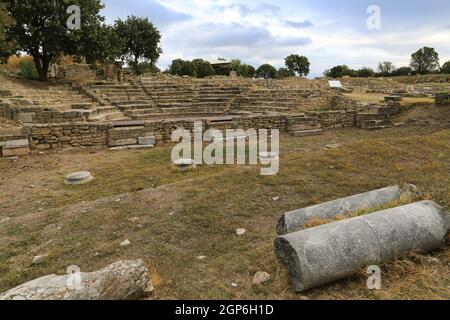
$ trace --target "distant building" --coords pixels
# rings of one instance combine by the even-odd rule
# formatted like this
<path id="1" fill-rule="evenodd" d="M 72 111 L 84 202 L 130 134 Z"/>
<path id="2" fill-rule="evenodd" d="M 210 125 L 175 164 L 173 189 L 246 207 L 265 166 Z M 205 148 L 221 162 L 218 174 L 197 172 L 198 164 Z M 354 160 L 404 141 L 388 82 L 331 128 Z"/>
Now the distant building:
<path id="1" fill-rule="evenodd" d="M 215 71 L 216 75 L 222 75 L 229 76 L 231 71 L 232 71 L 232 65 L 231 60 L 228 60 L 219 58 L 219 59 L 209 61 L 209 62 Z"/>

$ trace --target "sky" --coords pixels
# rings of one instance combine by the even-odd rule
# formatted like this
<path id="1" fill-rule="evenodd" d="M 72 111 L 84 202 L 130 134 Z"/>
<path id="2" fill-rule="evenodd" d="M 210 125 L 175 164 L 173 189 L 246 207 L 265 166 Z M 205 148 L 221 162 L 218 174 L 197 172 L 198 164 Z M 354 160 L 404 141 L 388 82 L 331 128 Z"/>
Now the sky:
<path id="1" fill-rule="evenodd" d="M 321 76 L 325 70 L 337 65 L 345 64 L 352 68 L 369 67 L 375 69 L 380 61 L 392 61 L 397 67 L 408 66 L 412 53 L 424 46 L 434 47 L 439 53 L 442 64 L 450 59 L 450 1 L 445 0 L 276 0 L 127 0 L 103 0 L 105 7 L 102 13 L 107 18 L 107 22 L 112 23 L 118 18 L 124 19 L 129 15 L 147 17 L 158 27 L 162 35 L 161 44 L 163 51 L 157 65 L 162 69 L 166 69 L 175 58 L 188 59 L 202 58 L 206 60 L 214 60 L 218 58 L 239 59 L 256 67 L 267 62 L 277 67 L 284 67 L 284 58 L 290 54 L 298 54 L 307 56 L 311 63 L 311 77 Z"/>

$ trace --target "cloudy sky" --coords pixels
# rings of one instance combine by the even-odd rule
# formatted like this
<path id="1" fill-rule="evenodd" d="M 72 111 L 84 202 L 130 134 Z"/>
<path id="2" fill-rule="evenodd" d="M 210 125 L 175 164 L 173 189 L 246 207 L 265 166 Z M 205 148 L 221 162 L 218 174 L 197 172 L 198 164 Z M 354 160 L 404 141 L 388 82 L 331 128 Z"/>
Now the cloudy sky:
<path id="1" fill-rule="evenodd" d="M 379 61 L 392 61 L 397 66 L 408 65 L 411 53 L 424 46 L 431 46 L 436 48 L 440 55 L 441 63 L 450 60 L 450 0 L 346 0 L 342 1 L 328 0 L 140 0 L 103 0 L 106 7 L 103 12 L 109 22 L 132 15 L 147 17 L 161 30 L 163 53 L 158 63 L 160 68 L 165 69 L 173 59 L 179 58 L 188 59 L 201 58 L 209 60 L 219 58 L 238 58 L 257 67 L 264 63 L 270 63 L 278 67 L 283 66 L 285 56 L 294 53 L 308 56 L 311 62 L 311 76 L 321 76 L 324 70 L 339 64 L 346 64 L 354 68 L 365 66 L 375 68 Z M 372 8 L 373 4 L 380 9 L 380 21 Z"/>

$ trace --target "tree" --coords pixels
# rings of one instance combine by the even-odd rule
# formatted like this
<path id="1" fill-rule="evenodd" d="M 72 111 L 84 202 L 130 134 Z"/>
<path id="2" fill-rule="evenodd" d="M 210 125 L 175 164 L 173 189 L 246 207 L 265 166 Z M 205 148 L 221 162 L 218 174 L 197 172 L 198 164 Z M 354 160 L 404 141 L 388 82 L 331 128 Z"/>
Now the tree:
<path id="1" fill-rule="evenodd" d="M 0 63 L 6 62 L 7 58 L 14 52 L 13 46 L 14 47 L 13 43 L 7 41 L 6 34 L 6 29 L 10 27 L 14 24 L 14 20 L 8 15 L 8 11 L 6 10 L 6 6 L 2 3 L 0 3 Z"/>
<path id="2" fill-rule="evenodd" d="M 286 68 L 279 68 L 277 72 L 277 79 L 282 79 L 290 77 L 294 77 L 295 76 L 295 72 Z"/>
<path id="3" fill-rule="evenodd" d="M 439 56 L 435 49 L 429 47 L 425 47 L 412 54 L 411 59 L 410 65 L 413 70 L 420 74 L 427 74 L 436 71 L 439 67 Z"/>
<path id="4" fill-rule="evenodd" d="M 32 1 L 3 1 L 6 5 L 6 9 L 9 15 L 14 19 L 15 23 L 6 27 L 6 40 L 10 43 L 15 43 L 17 46 L 16 50 L 25 52 L 33 57 L 40 80 L 46 80 L 50 63 L 54 61 L 63 54 L 81 56 L 80 48 L 85 47 L 95 47 L 98 39 L 94 37 L 86 39 L 81 36 L 82 33 L 89 32 L 88 30 L 103 23 L 104 19 L 99 13 L 103 6 L 100 0 L 41 0 L 38 5 Z M 68 7 L 75 4 L 81 8 L 81 30 L 73 30 L 69 29 L 67 22 L 70 16 L 67 12 Z"/>
<path id="5" fill-rule="evenodd" d="M 122 53 L 122 59 L 126 61 L 134 67 L 138 65 L 140 61 L 150 62 L 156 64 L 162 52 L 160 45 L 161 35 L 158 29 L 146 18 L 139 18 L 134 16 L 130 16 L 124 21 L 120 20 L 120 19 L 115 22 L 115 29 L 120 38 L 122 38 L 124 42 Z"/>
<path id="6" fill-rule="evenodd" d="M 350 76 L 354 74 L 354 71 L 349 68 L 349 67 L 345 65 L 340 65 L 342 66 L 336 66 L 330 69 L 325 71 L 324 74 L 327 77 L 336 78 L 340 78 L 344 76 Z"/>
<path id="7" fill-rule="evenodd" d="M 359 77 L 365 78 L 372 77 L 375 75 L 375 74 L 374 70 L 370 68 L 365 67 L 357 71 L 358 78 Z"/>
<path id="8" fill-rule="evenodd" d="M 173 60 L 169 68 L 169 73 L 173 75 L 184 76 L 189 76 L 193 77 L 195 75 L 195 71 L 193 63 L 189 61 L 187 61 L 180 59 L 175 59 L 177 60 Z"/>
<path id="9" fill-rule="evenodd" d="M 401 67 L 395 70 L 390 74 L 393 76 L 408 76 L 412 74 L 413 70 L 409 67 Z"/>
<path id="10" fill-rule="evenodd" d="M 272 65 L 268 64 L 263 64 L 257 69 L 255 74 L 257 78 L 272 79 L 276 78 L 277 72 L 277 70 Z"/>
<path id="11" fill-rule="evenodd" d="M 450 74 L 450 61 L 449 61 L 445 63 L 444 63 L 441 68 L 441 73 L 444 74 Z"/>
<path id="12" fill-rule="evenodd" d="M 196 59 L 192 61 L 192 63 L 194 70 L 194 76 L 198 78 L 203 78 L 215 75 L 215 71 L 211 64 L 209 62 L 202 59 Z"/>
<path id="13" fill-rule="evenodd" d="M 255 74 L 256 69 L 252 66 L 247 64 L 243 64 L 240 59 L 235 59 L 231 61 L 232 66 L 232 70 L 237 72 L 238 76 L 244 77 L 247 78 L 253 78 Z"/>
<path id="14" fill-rule="evenodd" d="M 154 64 L 150 62 L 141 62 L 143 63 L 139 63 L 135 70 L 136 74 L 140 75 L 148 73 L 155 74 L 161 71 L 160 70 L 155 64 Z"/>
<path id="15" fill-rule="evenodd" d="M 256 70 L 254 67 L 248 64 L 243 64 L 241 67 L 240 73 L 239 75 L 245 78 L 252 78 L 255 76 Z"/>
<path id="16" fill-rule="evenodd" d="M 378 71 L 384 76 L 389 76 L 395 69 L 395 67 L 393 63 L 392 62 L 384 61 L 385 62 L 380 62 L 378 65 Z"/>
<path id="17" fill-rule="evenodd" d="M 288 70 L 290 70 L 294 72 L 300 76 L 307 76 L 310 72 L 310 63 L 307 57 L 298 55 L 293 54 L 285 58 L 285 64 Z"/>

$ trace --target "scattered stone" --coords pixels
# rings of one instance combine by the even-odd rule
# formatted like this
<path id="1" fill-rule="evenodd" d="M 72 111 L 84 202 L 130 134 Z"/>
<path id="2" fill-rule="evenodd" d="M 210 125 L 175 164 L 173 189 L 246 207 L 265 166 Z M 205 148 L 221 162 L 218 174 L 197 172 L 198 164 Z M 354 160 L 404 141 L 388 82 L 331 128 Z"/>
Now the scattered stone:
<path id="1" fill-rule="evenodd" d="M 136 223 L 140 221 L 140 218 L 138 217 L 135 217 L 127 219 L 131 222 Z"/>
<path id="2" fill-rule="evenodd" d="M 175 212 L 171 212 L 170 211 L 169 216 L 174 216 L 175 214 Z"/>
<path id="3" fill-rule="evenodd" d="M 243 235 L 247 232 L 246 229 L 240 228 L 236 230 L 236 234 L 239 236 L 242 236 Z"/>
<path id="4" fill-rule="evenodd" d="M 78 185 L 87 183 L 93 180 L 93 177 L 90 172 L 84 171 L 80 172 L 77 172 L 70 174 L 66 176 L 65 184 L 70 185 Z"/>
<path id="5" fill-rule="evenodd" d="M 258 286 L 264 283 L 269 281 L 271 278 L 271 276 L 266 272 L 260 272 L 262 271 L 255 273 L 253 280 L 253 284 Z"/>
<path id="6" fill-rule="evenodd" d="M 33 188 L 37 188 L 35 187 L 37 186 L 33 185 L 28 186 L 33 189 Z"/>
<path id="7" fill-rule="evenodd" d="M 197 259 L 200 260 L 205 260 L 206 258 L 206 256 L 198 256 Z"/>
<path id="8" fill-rule="evenodd" d="M 427 260 L 428 263 L 432 264 L 436 264 L 440 263 L 440 260 L 438 258 L 432 257 L 428 257 Z"/>
<path id="9" fill-rule="evenodd" d="M 325 148 L 330 149 L 336 149 L 342 146 L 339 144 L 329 144 L 325 146 L 327 147 Z"/>
<path id="10" fill-rule="evenodd" d="M 131 243 L 128 239 L 124 241 L 119 245 L 122 247 L 126 247 L 132 244 Z"/>
<path id="11" fill-rule="evenodd" d="M 280 197 L 275 197 L 271 199 L 273 200 L 271 201 L 276 202 L 280 200 Z"/>
<path id="12" fill-rule="evenodd" d="M 181 159 L 174 161 L 174 166 L 178 168 L 178 169 L 185 170 L 192 169 L 196 167 L 195 163 L 193 159 Z"/>
<path id="13" fill-rule="evenodd" d="M 238 288 L 238 284 L 234 283 L 232 283 L 229 285 L 233 288 Z"/>
<path id="14" fill-rule="evenodd" d="M 32 265 L 38 265 L 42 264 L 46 261 L 48 256 L 46 255 L 42 255 L 34 257 L 33 262 L 32 260 Z"/>
<path id="15" fill-rule="evenodd" d="M 120 261 L 98 271 L 90 273 L 76 272 L 71 272 L 65 276 L 50 275 L 39 278 L 12 289 L 0 296 L 0 300 L 133 300 L 140 299 L 147 296 L 152 293 L 154 289 L 150 278 L 150 274 L 143 260 L 134 260 L 130 261 Z"/>

